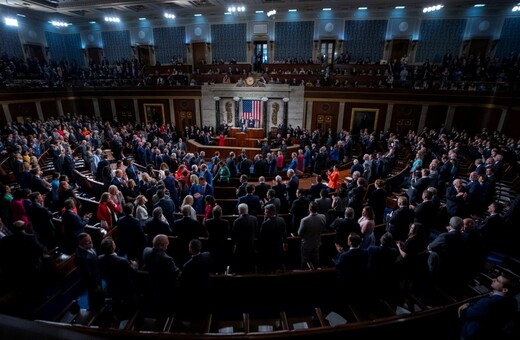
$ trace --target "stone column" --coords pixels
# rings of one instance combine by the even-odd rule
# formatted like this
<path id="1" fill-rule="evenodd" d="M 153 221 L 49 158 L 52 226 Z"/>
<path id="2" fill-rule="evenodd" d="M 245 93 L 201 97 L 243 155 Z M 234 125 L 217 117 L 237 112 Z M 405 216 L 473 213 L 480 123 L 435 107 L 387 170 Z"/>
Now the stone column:
<path id="1" fill-rule="evenodd" d="M 216 133 L 220 133 L 221 129 L 221 121 L 220 102 L 220 97 L 216 96 L 213 98 L 215 102 L 215 129 Z"/>
<path id="2" fill-rule="evenodd" d="M 234 126 L 236 127 L 240 127 L 240 123 L 239 110 L 240 97 L 235 96 L 233 98 L 235 105 L 235 122 Z"/>
<path id="3" fill-rule="evenodd" d="M 284 104 L 283 105 L 283 123 L 287 128 L 288 126 L 288 103 L 290 100 L 289 98 L 285 97 L 282 99 Z M 285 136 L 284 137 L 285 139 Z"/>

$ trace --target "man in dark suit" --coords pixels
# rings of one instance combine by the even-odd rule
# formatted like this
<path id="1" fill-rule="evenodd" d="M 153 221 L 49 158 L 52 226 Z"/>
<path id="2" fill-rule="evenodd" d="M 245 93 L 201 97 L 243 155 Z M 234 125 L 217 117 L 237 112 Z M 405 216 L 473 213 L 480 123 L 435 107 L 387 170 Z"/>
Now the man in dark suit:
<path id="1" fill-rule="evenodd" d="M 78 235 L 79 244 L 75 254 L 75 264 L 80 274 L 80 280 L 84 288 L 87 288 L 88 298 L 89 310 L 96 311 L 103 307 L 105 303 L 102 287 L 101 276 L 98 265 L 98 257 L 94 248 L 93 245 L 91 236 L 87 233 L 82 233 Z"/>
<path id="2" fill-rule="evenodd" d="M 309 212 L 308 216 L 302 219 L 298 230 L 298 234 L 301 238 L 301 268 L 306 269 L 311 264 L 314 268 L 318 268 L 320 259 L 319 256 L 319 250 L 321 246 L 321 232 L 326 228 L 326 216 L 318 213 L 318 205 L 314 202 L 309 202 Z"/>
<path id="3" fill-rule="evenodd" d="M 177 236 L 176 245 L 174 250 L 175 254 L 175 258 L 178 263 L 184 263 L 189 258 L 188 247 L 189 242 L 193 239 L 197 238 L 202 235 L 202 226 L 200 222 L 191 218 L 191 206 L 185 205 L 181 208 L 182 218 L 176 220 L 173 224 L 173 234 Z"/>
<path id="4" fill-rule="evenodd" d="M 37 167 L 31 170 L 31 171 L 33 175 L 31 181 L 31 185 L 30 187 L 33 192 L 38 192 L 42 194 L 43 195 L 50 193 L 52 189 L 52 187 L 50 183 L 41 178 L 41 170 Z"/>
<path id="5" fill-rule="evenodd" d="M 429 185 L 430 181 L 429 176 L 430 171 L 427 169 L 422 169 L 420 172 L 420 179 L 417 173 L 413 173 L 410 183 L 410 187 L 408 190 L 408 195 L 410 204 L 416 205 L 422 202 L 422 195 L 423 191 L 427 189 Z"/>
<path id="6" fill-rule="evenodd" d="M 110 236 L 101 241 L 100 249 L 101 254 L 98 262 L 102 279 L 106 282 L 108 295 L 112 298 L 113 310 L 115 316 L 120 319 L 125 319 L 130 317 L 134 312 L 137 306 L 137 294 L 134 282 L 137 267 L 137 263 L 134 261 L 131 262 L 124 258 L 118 256 L 115 252 L 116 247 L 114 242 Z"/>
<path id="7" fill-rule="evenodd" d="M 395 241 L 403 241 L 403 242 L 407 239 L 410 228 L 410 224 L 413 222 L 414 216 L 414 211 L 409 208 L 408 199 L 404 196 L 400 196 L 398 199 L 398 208 L 390 214 L 387 218 L 387 226 L 386 231 L 391 233 Z"/>
<path id="8" fill-rule="evenodd" d="M 340 295 L 340 301 L 343 302 L 364 299 L 367 283 L 368 251 L 360 248 L 361 242 L 361 237 L 355 233 L 351 233 L 348 237 L 348 244 L 349 248 L 347 251 L 342 247 L 338 245 L 336 247 L 339 253 L 335 265 L 337 273 L 337 277 L 338 291 Z"/>
<path id="9" fill-rule="evenodd" d="M 222 214 L 222 208 L 218 205 L 213 208 L 213 218 L 207 219 L 205 224 L 208 234 L 208 248 L 213 259 L 213 264 L 214 272 L 221 273 L 225 271 L 228 261 L 229 253 L 228 237 L 230 233 L 230 224 L 228 220 L 221 218 Z"/>
<path id="10" fill-rule="evenodd" d="M 262 155 L 258 155 L 255 159 L 253 167 L 254 169 L 254 174 L 258 176 L 262 176 L 265 174 L 267 166 L 267 162 L 266 161 Z"/>
<path id="11" fill-rule="evenodd" d="M 242 159 L 239 163 L 238 165 L 239 173 L 243 175 L 250 176 L 251 174 L 251 169 L 252 163 L 245 153 L 244 152 Z"/>
<path id="12" fill-rule="evenodd" d="M 368 205 L 372 207 L 374 212 L 375 217 L 374 219 L 376 225 L 382 224 L 384 219 L 384 212 L 386 207 L 387 191 L 383 188 L 384 182 L 382 179 L 377 179 L 374 183 L 376 189 L 370 193 L 368 200 Z"/>
<path id="13" fill-rule="evenodd" d="M 422 202 L 415 207 L 414 212 L 414 223 L 422 223 L 426 229 L 431 231 L 437 218 L 437 210 L 432 200 L 432 193 L 426 189 L 422 194 Z"/>
<path id="14" fill-rule="evenodd" d="M 240 181 L 240 185 L 237 189 L 236 197 L 239 198 L 246 195 L 247 193 L 246 189 L 248 185 L 248 176 L 246 175 L 241 175 L 239 181 Z"/>
<path id="15" fill-rule="evenodd" d="M 259 184 L 255 186 L 255 191 L 254 191 L 257 196 L 259 196 L 260 200 L 264 200 L 266 199 L 268 190 L 272 187 L 271 186 L 265 183 L 265 178 L 264 176 L 260 176 L 259 179 Z"/>
<path id="16" fill-rule="evenodd" d="M 248 184 L 246 188 L 247 195 L 238 198 L 236 209 L 238 210 L 239 205 L 243 203 L 247 204 L 249 213 L 251 215 L 256 216 L 261 210 L 260 198 L 256 195 L 252 194 L 254 193 L 254 185 L 250 184 Z"/>
<path id="17" fill-rule="evenodd" d="M 71 254 L 76 250 L 78 235 L 84 232 L 84 228 L 87 224 L 91 214 L 86 214 L 83 218 L 74 212 L 75 204 L 73 198 L 68 198 L 64 203 L 65 210 L 62 215 L 62 223 L 64 227 L 64 233 L 63 238 L 62 249 L 65 254 Z"/>
<path id="18" fill-rule="evenodd" d="M 500 214 L 502 212 L 503 206 L 501 203 L 495 201 L 488 206 L 488 210 L 489 216 L 487 217 L 478 224 L 477 229 L 480 233 L 485 241 L 488 247 L 494 250 L 500 250 L 503 245 L 504 236 L 507 235 L 507 231 L 506 224 L 504 220 Z"/>
<path id="19" fill-rule="evenodd" d="M 351 233 L 355 233 L 361 236 L 361 228 L 358 222 L 354 219 L 355 213 L 353 208 L 347 207 L 344 214 L 344 218 L 338 218 L 333 221 L 330 226 L 330 230 L 335 230 L 336 234 L 335 239 L 335 243 L 339 245 L 345 249 L 348 249 L 348 237 Z"/>
<path id="20" fill-rule="evenodd" d="M 172 199 L 166 196 L 164 190 L 165 189 L 160 189 L 158 190 L 157 191 L 157 196 L 158 200 L 156 204 L 155 202 L 154 208 L 160 207 L 162 210 L 163 214 L 168 222 L 168 224 L 172 227 L 175 219 L 174 217 L 175 209 L 175 204 Z"/>
<path id="21" fill-rule="evenodd" d="M 466 303 L 460 306 L 458 311 L 459 317 L 462 321 L 461 338 L 465 340 L 474 339 L 494 339 L 507 338 L 503 328 L 514 319 L 518 312 L 518 307 L 517 300 L 513 297 L 517 289 L 517 285 L 515 279 L 506 274 L 502 274 L 492 280 L 491 286 L 492 290 L 491 295 L 487 295 L 472 303 Z"/>
<path id="22" fill-rule="evenodd" d="M 29 197 L 32 203 L 27 210 L 29 220 L 31 221 L 32 227 L 37 236 L 39 242 L 43 245 L 49 250 L 55 246 L 55 227 L 52 220 L 53 216 L 51 212 L 44 205 L 44 196 L 38 192 L 34 192 L 29 195 Z"/>
<path id="23" fill-rule="evenodd" d="M 139 183 L 138 171 L 135 165 L 133 160 L 130 160 L 128 165 L 126 169 L 125 170 L 128 180 L 132 179 L 137 183 Z"/>
<path id="24" fill-rule="evenodd" d="M 292 203 L 296 198 L 296 191 L 298 190 L 299 186 L 299 179 L 296 175 L 294 170 L 293 169 L 289 169 L 288 171 L 287 169 L 287 175 L 289 179 L 289 180 L 286 185 L 287 191 L 287 199 L 290 207 Z"/>
<path id="25" fill-rule="evenodd" d="M 188 247 L 191 258 L 183 265 L 182 274 L 180 278 L 180 287 L 182 295 L 184 299 L 184 309 L 191 315 L 195 314 L 198 315 L 207 313 L 211 307 L 211 287 L 210 274 L 212 261 L 211 256 L 208 252 L 201 252 L 202 246 L 201 241 L 197 239 L 192 239 L 189 243 Z"/>
<path id="26" fill-rule="evenodd" d="M 457 216 L 451 218 L 447 227 L 447 231 L 438 235 L 436 239 L 431 242 L 428 246 L 428 249 L 431 253 L 430 258 L 438 256 L 438 263 L 430 262 L 431 265 L 430 270 L 437 281 L 441 284 L 449 286 L 451 288 L 455 287 L 462 282 L 461 274 L 463 270 L 464 263 L 462 261 L 464 253 L 462 235 L 461 231 L 463 224 L 463 219 Z"/>
<path id="27" fill-rule="evenodd" d="M 270 204 L 264 207 L 264 211 L 265 219 L 260 228 L 258 240 L 259 244 L 259 265 L 262 270 L 271 271 L 282 268 L 284 255 L 284 251 L 287 251 L 287 234 L 286 225 L 284 219 L 276 216 L 276 209 L 274 205 Z"/>
<path id="28" fill-rule="evenodd" d="M 101 156 L 101 160 L 98 164 L 97 170 L 95 176 L 96 174 L 96 179 L 99 181 L 103 181 L 103 169 L 108 166 L 110 167 L 110 164 L 107 158 L 108 157 L 105 153 Z"/>
<path id="29" fill-rule="evenodd" d="M 229 170 L 230 174 L 230 177 L 236 177 L 237 175 L 237 169 L 235 159 L 235 153 L 230 151 L 229 156 L 226 160 L 226 165 Z"/>
<path id="30" fill-rule="evenodd" d="M 177 281 L 179 274 L 179 270 L 172 257 L 166 253 L 169 243 L 168 237 L 162 233 L 154 237 L 153 242 L 153 248 L 149 247 L 145 248 L 143 254 L 144 269 L 148 270 L 150 289 L 152 293 L 154 307 L 161 315 L 173 312 L 178 294 L 176 287 L 178 286 Z"/>
<path id="31" fill-rule="evenodd" d="M 326 189 L 327 187 L 327 185 L 321 181 L 323 181 L 323 179 L 321 175 L 317 175 L 316 178 L 316 183 L 311 185 L 310 190 L 309 188 L 310 195 L 312 200 L 316 199 L 320 197 L 320 193 L 322 189 Z"/>
<path id="32" fill-rule="evenodd" d="M 150 244 L 154 237 L 159 234 L 172 235 L 172 231 L 170 226 L 167 222 L 163 221 L 163 215 L 162 208 L 158 207 L 153 210 L 152 214 L 152 218 L 146 221 L 144 230 L 147 236 L 148 242 Z"/>
<path id="33" fill-rule="evenodd" d="M 290 213 L 293 217 L 292 218 L 292 226 L 290 230 L 288 230 L 289 233 L 296 235 L 300 224 L 301 220 L 308 215 L 309 201 L 303 193 L 302 189 L 298 189 L 296 194 L 297 198 L 293 202 L 290 209 Z"/>
<path id="34" fill-rule="evenodd" d="M 463 186 L 462 179 L 455 179 L 452 186 L 449 187 L 446 191 L 446 208 L 449 216 L 454 216 L 465 217 L 466 211 L 466 199 L 467 195 L 466 190 Z"/>
<path id="35" fill-rule="evenodd" d="M 146 236 L 142 227 L 138 219 L 133 217 L 134 205 L 131 203 L 126 203 L 123 207 L 124 216 L 118 220 L 118 226 L 119 236 L 117 242 L 118 250 L 117 252 L 119 256 L 125 256 L 130 259 L 140 262 L 141 257 L 146 244 Z"/>
<path id="36" fill-rule="evenodd" d="M 235 264 L 233 271 L 236 272 L 249 272 L 252 268 L 254 264 L 254 240 L 258 232 L 258 221 L 256 217 L 248 214 L 248 205 L 244 203 L 238 204 L 238 211 L 240 215 L 234 222 L 231 234 L 232 241 L 234 245 Z"/>

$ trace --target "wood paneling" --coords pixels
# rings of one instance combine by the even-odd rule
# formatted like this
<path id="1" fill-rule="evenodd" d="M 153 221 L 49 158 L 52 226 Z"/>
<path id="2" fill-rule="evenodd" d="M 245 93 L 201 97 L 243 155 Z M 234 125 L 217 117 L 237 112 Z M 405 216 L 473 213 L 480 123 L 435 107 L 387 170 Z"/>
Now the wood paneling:
<path id="1" fill-rule="evenodd" d="M 399 129 L 403 133 L 407 133 L 408 130 L 412 130 L 417 131 L 422 107 L 421 105 L 399 104 L 395 104 L 393 108 L 392 118 L 391 120 L 390 129 Z"/>
<path id="2" fill-rule="evenodd" d="M 462 130 L 465 130 L 471 134 L 481 131 L 485 127 L 489 131 L 494 131 L 497 129 L 502 110 L 498 109 L 493 109 L 482 107 L 468 107 L 460 106 L 455 109 L 455 112 L 452 127 Z"/>
<path id="3" fill-rule="evenodd" d="M 30 118 L 33 120 L 38 120 L 36 105 L 33 101 L 29 101 L 24 103 L 17 103 L 9 104 L 9 108 L 13 121 L 19 121 L 24 122 L 26 118 Z"/>
<path id="4" fill-rule="evenodd" d="M 137 122 L 136 121 L 136 114 L 134 108 L 134 104 L 132 99 L 116 99 L 115 101 L 116 113 L 117 118 L 119 122 L 124 123 L 128 122 L 133 123 Z"/>
<path id="5" fill-rule="evenodd" d="M 196 123 L 196 114 L 195 101 L 192 99 L 178 99 L 174 101 L 175 117 L 175 125 L 179 131 L 183 131 L 184 127 L 188 125 L 192 125 Z"/>
<path id="6" fill-rule="evenodd" d="M 41 106 L 44 119 L 48 119 L 52 117 L 56 117 L 59 116 L 58 112 L 57 103 L 55 100 L 51 100 L 47 101 L 41 101 L 40 104 Z"/>
<path id="7" fill-rule="evenodd" d="M 73 114 L 77 114 L 93 116 L 94 112 L 93 100 L 89 98 L 81 99 L 83 98 L 76 98 L 72 99 L 63 99 L 61 102 L 64 114 L 67 115 L 68 113 Z"/>
<path id="8" fill-rule="evenodd" d="M 107 120 L 112 121 L 113 117 L 111 105 L 111 101 L 108 99 L 100 98 L 98 101 L 101 116 L 103 121 Z"/>
<path id="9" fill-rule="evenodd" d="M 339 102 L 329 102 L 325 101 L 323 102 L 314 102 L 313 107 L 311 128 L 312 130 L 319 129 L 323 137 L 327 137 L 327 132 L 330 127 L 335 134 L 338 119 L 339 107 Z"/>
<path id="10" fill-rule="evenodd" d="M 138 103 L 139 115 L 141 123 L 144 124 L 146 120 L 145 117 L 145 109 L 144 105 L 147 104 L 158 105 L 162 105 L 164 110 L 164 116 L 165 124 L 171 123 L 169 105 L 169 101 L 166 99 L 160 99 L 149 98 L 145 99 L 142 99 L 138 100 Z"/>
<path id="11" fill-rule="evenodd" d="M 378 116 L 376 124 L 376 131 L 383 130 L 385 122 L 387 110 L 387 104 L 372 103 L 368 100 L 364 104 L 363 102 L 359 103 L 348 103 L 350 102 L 345 103 L 345 108 L 344 115 L 343 124 L 342 128 L 350 132 L 350 128 L 352 117 L 352 109 L 356 108 L 357 109 L 366 109 L 375 110 L 373 109 L 379 110 Z"/>
<path id="12" fill-rule="evenodd" d="M 425 123 L 425 127 L 432 128 L 437 128 L 441 127 L 441 125 L 445 123 L 448 110 L 448 106 L 444 105 L 430 105 L 428 108 L 427 115 Z"/>
<path id="13" fill-rule="evenodd" d="M 520 126 L 520 108 L 517 107 L 516 109 L 512 109 L 508 114 L 506 119 L 505 120 L 502 132 L 509 136 L 513 136 L 518 137 L 520 136 L 520 132 L 518 127 Z"/>

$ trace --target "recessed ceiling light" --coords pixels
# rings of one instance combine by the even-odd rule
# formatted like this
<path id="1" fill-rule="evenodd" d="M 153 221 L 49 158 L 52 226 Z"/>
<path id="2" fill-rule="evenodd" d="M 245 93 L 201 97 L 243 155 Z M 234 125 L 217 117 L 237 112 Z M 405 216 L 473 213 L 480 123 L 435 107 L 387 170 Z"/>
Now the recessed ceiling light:
<path id="1" fill-rule="evenodd" d="M 289 9 L 288 12 L 297 12 L 297 9 Z"/>
<path id="2" fill-rule="evenodd" d="M 138 19 L 140 20 L 138 21 L 143 21 L 147 19 L 143 17 L 142 17 Z"/>
<path id="3" fill-rule="evenodd" d="M 367 7 L 358 7 L 358 10 L 366 10 L 369 8 Z"/>
<path id="4" fill-rule="evenodd" d="M 483 4 L 475 4 L 474 7 L 484 7 L 487 5 Z"/>
<path id="5" fill-rule="evenodd" d="M 259 10 L 255 11 L 256 14 L 260 14 L 265 12 L 262 10 Z"/>
<path id="6" fill-rule="evenodd" d="M 333 9 L 329 8 L 323 8 L 322 11 L 330 11 Z"/>
<path id="7" fill-rule="evenodd" d="M 395 9 L 405 9 L 405 6 L 395 6 Z"/>
<path id="8" fill-rule="evenodd" d="M 17 14 L 17 16 L 22 17 L 24 17 L 25 19 L 26 15 L 21 14 Z"/>
<path id="9" fill-rule="evenodd" d="M 203 15 L 199 13 L 198 13 L 193 15 L 196 17 L 200 17 Z"/>
<path id="10" fill-rule="evenodd" d="M 88 23 L 92 24 L 96 24 L 96 21 L 91 21 Z"/>

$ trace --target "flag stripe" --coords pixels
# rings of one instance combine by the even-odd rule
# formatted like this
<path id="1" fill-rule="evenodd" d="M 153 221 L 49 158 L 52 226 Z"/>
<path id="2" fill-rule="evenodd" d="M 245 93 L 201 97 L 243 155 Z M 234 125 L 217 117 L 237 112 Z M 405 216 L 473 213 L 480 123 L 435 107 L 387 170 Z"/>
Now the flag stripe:
<path id="1" fill-rule="evenodd" d="M 255 126 L 259 126 L 260 124 L 262 109 L 262 102 L 259 100 L 243 100 L 243 109 L 242 118 L 249 119 L 253 119 L 255 122 Z"/>

